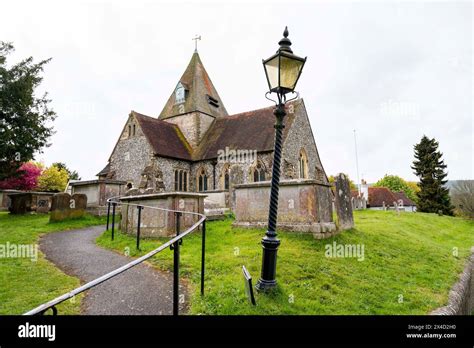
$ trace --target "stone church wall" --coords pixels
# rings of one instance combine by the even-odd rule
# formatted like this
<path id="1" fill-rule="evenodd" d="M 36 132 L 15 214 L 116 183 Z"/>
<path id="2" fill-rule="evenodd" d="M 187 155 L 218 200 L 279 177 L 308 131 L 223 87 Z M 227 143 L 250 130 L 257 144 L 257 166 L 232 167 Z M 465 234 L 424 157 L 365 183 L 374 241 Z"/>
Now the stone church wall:
<path id="1" fill-rule="evenodd" d="M 297 104 L 295 103 L 294 111 L 296 115 L 287 137 L 283 145 L 282 168 L 281 167 L 282 179 L 295 179 L 299 178 L 299 158 L 302 147 L 306 152 L 308 160 L 308 179 L 314 179 L 325 182 L 326 182 L 324 171 L 319 156 L 307 114 L 302 99 Z M 286 160 L 294 169 L 294 177 L 289 176 L 291 171 L 285 161 Z M 291 109 L 286 111 L 290 113 Z"/>
<path id="2" fill-rule="evenodd" d="M 191 173 L 191 165 L 189 162 L 167 158 L 161 157 L 157 157 L 158 164 L 158 168 L 162 171 L 163 175 L 163 180 L 165 187 L 165 192 L 175 191 L 174 187 L 175 181 L 175 170 L 186 170 L 188 173 L 188 191 L 193 191 L 190 190 L 192 178 L 190 175 Z"/>
<path id="3" fill-rule="evenodd" d="M 143 133 L 133 117 L 130 117 L 111 156 L 111 171 L 115 173 L 114 180 L 133 182 L 134 187 L 138 187 L 141 179 L 141 174 L 146 165 L 148 165 L 153 155 L 152 149 Z M 132 127 L 135 121 L 136 131 L 135 135 L 128 136 L 128 126 L 131 125 Z"/>

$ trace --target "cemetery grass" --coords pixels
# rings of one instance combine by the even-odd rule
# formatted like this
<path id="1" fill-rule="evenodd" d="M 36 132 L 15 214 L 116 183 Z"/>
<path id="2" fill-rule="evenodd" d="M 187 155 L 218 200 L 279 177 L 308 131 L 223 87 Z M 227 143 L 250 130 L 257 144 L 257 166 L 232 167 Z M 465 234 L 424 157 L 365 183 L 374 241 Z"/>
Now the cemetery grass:
<path id="1" fill-rule="evenodd" d="M 66 275 L 45 258 L 38 248 L 38 257 L 36 263 L 27 258 L 0 258 L 0 315 L 6 315 L 21 314 L 71 290 L 81 284 L 77 278 Z M 22 244 L 37 245 L 39 238 L 42 234 L 73 229 L 77 229 L 91 226 L 105 224 L 105 219 L 88 215 L 82 218 L 59 222 L 49 223 L 49 215 L 42 214 L 11 215 L 6 212 L 0 212 L 0 245 Z M 58 306 L 58 314 L 79 314 L 81 295 L 74 300 L 65 302 Z"/>
<path id="2" fill-rule="evenodd" d="M 184 238 L 181 250 L 181 276 L 187 279 L 190 287 L 189 314 L 245 315 L 250 314 L 274 315 L 283 314 L 331 315 L 338 314 L 426 314 L 438 307 L 446 304 L 450 288 L 456 282 L 468 259 L 470 247 L 474 245 L 474 222 L 457 218 L 420 213 L 401 213 L 377 211 L 355 211 L 356 228 L 324 240 L 316 240 L 310 235 L 280 232 L 281 245 L 278 254 L 277 273 L 278 287 L 272 295 L 256 294 L 257 307 L 250 305 L 246 297 L 241 269 L 244 264 L 253 277 L 254 285 L 259 276 L 262 252 L 260 242 L 265 230 L 231 228 L 232 220 L 208 222 L 206 237 L 206 278 L 204 299 L 200 295 L 200 278 L 201 236 L 199 231 Z M 97 244 L 123 253 L 125 249 L 130 252 L 130 256 L 139 256 L 155 248 L 164 241 L 145 239 L 141 241 L 141 251 L 137 253 L 134 237 L 117 232 L 114 242 L 110 240 L 110 231 L 106 231 L 97 240 Z M 364 244 L 364 260 L 359 262 L 357 258 L 325 258 L 325 245 L 340 244 Z M 165 250 L 152 258 L 150 262 L 159 269 L 172 270 L 172 251 Z"/>

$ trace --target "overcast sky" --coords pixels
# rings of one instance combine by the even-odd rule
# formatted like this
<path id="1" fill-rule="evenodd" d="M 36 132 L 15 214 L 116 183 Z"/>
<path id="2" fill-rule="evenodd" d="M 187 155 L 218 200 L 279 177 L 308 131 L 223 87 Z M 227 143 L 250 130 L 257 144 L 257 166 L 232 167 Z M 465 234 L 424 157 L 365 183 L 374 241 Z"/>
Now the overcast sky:
<path id="1" fill-rule="evenodd" d="M 52 145 L 36 158 L 48 165 L 59 160 L 78 172 L 83 179 L 92 179 L 105 165 L 131 109 L 153 117 L 158 115 L 188 63 L 194 50 L 193 38 L 197 33 L 203 37 L 198 46 L 200 56 L 229 113 L 237 113 L 272 105 L 264 97 L 267 88 L 261 61 L 275 52 L 284 27 L 288 25 L 294 53 L 309 57 L 297 88 L 305 102 L 322 162 L 328 175 L 344 171 L 356 180 L 354 129 L 357 135 L 360 176 L 373 183 L 385 174 L 397 174 L 409 180 L 416 180 L 410 168 L 413 157 L 413 146 L 425 134 L 438 140 L 449 172 L 448 179 L 473 179 L 472 6 L 471 2 L 330 2 L 307 3 L 290 1 L 267 3 L 181 2 L 163 3 L 139 1 L 82 2 L 66 1 L 54 2 L 42 1 L 26 2 L 1 0 L 0 40 L 13 42 L 16 49 L 10 61 L 32 56 L 37 60 L 53 57 L 45 70 L 41 91 L 48 91 L 58 117 L 54 123 L 56 133 L 51 140 Z"/>

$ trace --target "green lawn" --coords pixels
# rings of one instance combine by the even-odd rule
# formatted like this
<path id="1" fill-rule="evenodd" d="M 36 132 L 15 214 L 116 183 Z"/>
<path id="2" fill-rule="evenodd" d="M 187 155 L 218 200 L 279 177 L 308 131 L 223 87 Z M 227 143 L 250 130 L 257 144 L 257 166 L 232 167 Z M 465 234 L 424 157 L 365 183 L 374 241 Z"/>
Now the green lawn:
<path id="1" fill-rule="evenodd" d="M 38 258 L 36 262 L 26 258 L 0 258 L 0 314 L 21 314 L 68 291 L 80 285 L 79 280 L 64 274 L 51 263 L 45 259 L 43 254 L 38 249 Z M 0 245 L 14 244 L 29 245 L 36 245 L 41 234 L 96 225 L 104 224 L 104 218 L 98 218 L 89 215 L 79 219 L 53 223 L 49 223 L 49 215 L 39 214 L 17 215 L 11 215 L 6 212 L 0 212 Z M 67 301 L 57 307 L 59 314 L 78 314 L 80 307 L 80 297 L 72 301 Z"/>
<path id="2" fill-rule="evenodd" d="M 258 279 L 261 262 L 261 250 L 260 241 L 264 231 L 232 228 L 230 219 L 223 221 L 209 222 L 207 230 L 206 293 L 204 299 L 199 295 L 201 237 L 199 232 L 185 238 L 181 250 L 181 275 L 188 279 L 191 289 L 190 314 L 411 314 L 424 314 L 446 303 L 449 290 L 462 270 L 468 257 L 470 248 L 474 243 L 474 222 L 450 217 L 418 213 L 402 213 L 398 216 L 393 212 L 371 211 L 359 211 L 355 213 L 356 228 L 326 240 L 316 240 L 310 235 L 279 233 L 281 244 L 278 255 L 277 279 L 280 285 L 272 295 L 256 294 L 257 307 L 251 306 L 246 299 L 241 268 L 244 264 L 255 280 Z M 163 241 L 151 240 L 141 240 L 142 253 L 135 250 L 135 238 L 117 232 L 115 241 L 110 241 L 110 232 L 106 232 L 96 241 L 99 245 L 122 252 L 128 247 L 132 256 L 138 256 L 157 247 Z M 362 244 L 364 248 L 364 261 L 359 261 L 355 258 L 325 258 L 325 245 L 334 243 L 341 244 Z M 162 269 L 172 270 L 172 251 L 166 250 L 154 257 L 150 263 Z"/>

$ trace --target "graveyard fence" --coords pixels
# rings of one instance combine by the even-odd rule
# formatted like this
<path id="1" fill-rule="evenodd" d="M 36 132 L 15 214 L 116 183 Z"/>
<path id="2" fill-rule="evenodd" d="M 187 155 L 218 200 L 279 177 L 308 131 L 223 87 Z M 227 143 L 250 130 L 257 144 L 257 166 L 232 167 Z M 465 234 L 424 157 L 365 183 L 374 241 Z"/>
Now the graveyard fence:
<path id="1" fill-rule="evenodd" d="M 115 226 L 116 208 L 125 205 L 132 207 L 136 207 L 138 211 L 137 232 L 137 249 L 139 249 L 140 235 L 141 213 L 142 209 L 155 209 L 175 214 L 176 227 L 175 225 L 176 236 L 172 238 L 157 248 L 142 256 L 110 272 L 87 283 L 75 289 L 37 307 L 23 314 L 26 315 L 44 315 L 50 308 L 53 315 L 57 314 L 57 305 L 110 279 L 118 275 L 147 260 L 168 248 L 173 251 L 173 315 L 179 315 L 179 278 L 180 256 L 180 248 L 183 238 L 198 229 L 202 231 L 201 252 L 201 295 L 204 295 L 205 255 L 206 215 L 194 212 L 182 211 L 129 203 L 120 202 L 119 197 L 113 197 L 107 200 L 107 221 L 106 228 L 108 231 L 111 226 L 111 233 L 112 241 L 114 238 Z M 184 214 L 194 215 L 199 220 L 184 231 L 180 232 L 181 226 L 181 219 Z"/>

